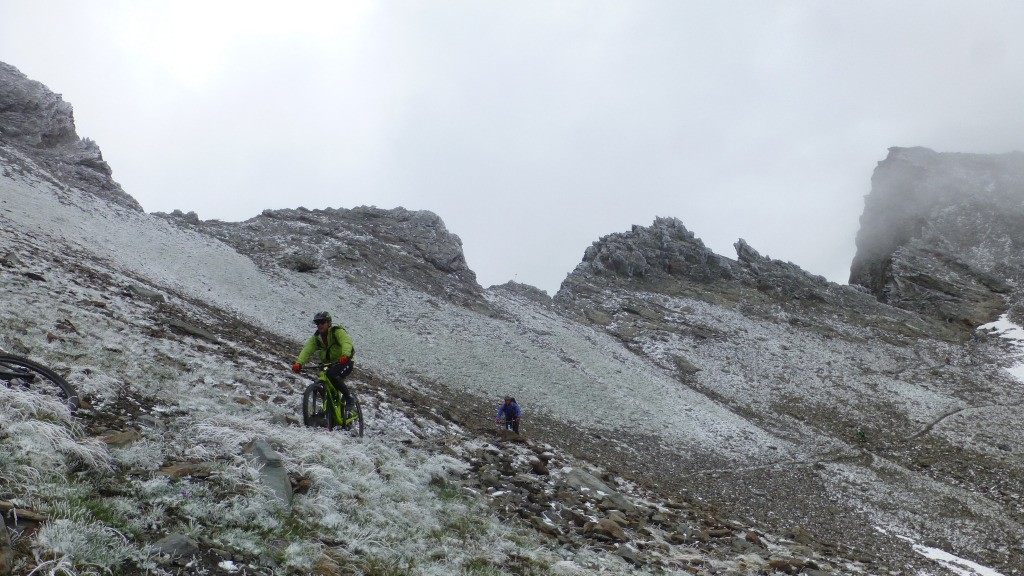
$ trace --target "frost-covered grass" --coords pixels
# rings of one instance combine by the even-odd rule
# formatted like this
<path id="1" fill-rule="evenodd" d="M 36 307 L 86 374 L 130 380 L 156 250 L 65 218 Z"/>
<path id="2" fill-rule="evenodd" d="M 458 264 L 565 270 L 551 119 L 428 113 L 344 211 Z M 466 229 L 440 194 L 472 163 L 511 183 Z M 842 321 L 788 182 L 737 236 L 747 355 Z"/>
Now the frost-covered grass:
<path id="1" fill-rule="evenodd" d="M 160 420 L 158 428 L 141 428 L 142 437 L 124 447 L 108 447 L 96 438 L 83 438 L 80 423 L 57 401 L 0 386 L 2 499 L 50 516 L 31 544 L 41 552 L 37 573 L 95 574 L 117 572 L 125 562 L 162 573 L 149 542 L 166 533 L 180 533 L 209 541 L 250 558 L 274 562 L 299 574 L 325 562 L 343 563 L 359 573 L 494 573 L 511 557 L 536 557 L 539 566 L 549 561 L 549 555 L 537 555 L 529 532 L 518 534 L 489 516 L 485 502 L 451 487 L 466 466 L 462 461 L 400 444 L 401 437 L 376 436 L 360 440 L 324 431 L 271 422 L 275 411 L 232 403 L 227 411 L 215 383 L 207 396 L 199 395 L 187 371 L 182 379 L 164 378 L 162 395 L 180 394 L 186 414 Z M 286 507 L 261 481 L 259 468 L 243 454 L 245 445 L 258 437 L 269 441 L 282 457 L 289 473 L 311 480 L 311 488 Z M 207 478 L 177 478 L 157 472 L 163 465 L 189 461 L 209 464 L 213 473 Z M 367 408 L 378 425 L 400 430 L 416 426 L 402 421 L 403 415 Z M 221 374 L 228 382 L 242 376 L 221 364 Z M 80 462 L 85 471 L 67 473 L 70 461 Z M 102 486 L 104 497 L 93 490 Z"/>
<path id="2" fill-rule="evenodd" d="M 0 501 L 6 500 L 23 509 L 46 514 L 50 521 L 42 525 L 35 537 L 35 543 L 45 561 L 36 567 L 37 573 L 72 574 L 106 573 L 125 559 L 137 557 L 131 545 L 115 528 L 93 519 L 88 509 L 78 505 L 94 499 L 89 485 L 72 476 L 70 469 L 84 466 L 101 474 L 110 474 L 115 467 L 104 443 L 95 438 L 87 438 L 62 401 L 32 392 L 0 386 Z"/>
<path id="3" fill-rule="evenodd" d="M 76 568 L 78 574 L 110 573 L 126 560 L 138 560 L 141 564 L 145 562 L 140 549 L 132 544 L 127 537 L 103 522 L 91 519 L 85 510 L 67 510 L 67 517 L 56 517 L 42 526 L 35 538 L 37 545 L 49 555 L 53 556 L 58 560 L 51 560 L 59 564 L 68 564 Z M 67 573 L 72 573 L 71 568 L 66 568 Z"/>
<path id="4" fill-rule="evenodd" d="M 0 386 L 0 482 L 26 486 L 29 490 L 21 497 L 27 502 L 36 501 L 49 484 L 63 480 L 66 463 L 74 462 L 100 470 L 109 470 L 111 466 L 110 457 L 104 444 L 96 439 L 84 437 L 81 428 L 73 419 L 66 405 L 58 399 L 42 396 L 34 392 Z"/>

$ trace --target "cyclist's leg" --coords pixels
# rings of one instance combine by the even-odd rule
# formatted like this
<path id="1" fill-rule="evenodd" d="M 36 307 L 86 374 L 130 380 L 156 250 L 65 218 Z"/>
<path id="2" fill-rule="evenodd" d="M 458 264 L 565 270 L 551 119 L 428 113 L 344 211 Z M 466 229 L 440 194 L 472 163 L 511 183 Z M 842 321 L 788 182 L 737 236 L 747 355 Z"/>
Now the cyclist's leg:
<path id="1" fill-rule="evenodd" d="M 341 393 L 343 403 L 346 405 L 350 403 L 350 397 L 348 388 L 344 381 L 346 376 L 352 371 L 352 361 L 343 366 L 337 363 L 331 365 L 326 372 L 327 376 L 336 389 Z"/>

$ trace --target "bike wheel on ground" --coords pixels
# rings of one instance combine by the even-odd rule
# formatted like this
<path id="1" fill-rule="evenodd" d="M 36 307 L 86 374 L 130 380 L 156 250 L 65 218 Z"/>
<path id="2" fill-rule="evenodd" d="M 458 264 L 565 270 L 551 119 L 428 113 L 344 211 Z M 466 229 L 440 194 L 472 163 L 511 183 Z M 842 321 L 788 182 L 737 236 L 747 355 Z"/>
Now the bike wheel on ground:
<path id="1" fill-rule="evenodd" d="M 47 367 L 22 357 L 11 355 L 0 355 L 0 380 L 7 386 L 30 390 L 43 394 L 57 397 L 63 400 L 72 412 L 80 407 L 79 396 L 73 387 L 62 377 Z"/>
<path id="2" fill-rule="evenodd" d="M 332 418 L 330 418 L 329 413 L 326 409 L 326 390 L 324 384 L 318 381 L 310 384 L 303 393 L 302 406 L 303 424 L 309 426 L 330 427 Z"/>

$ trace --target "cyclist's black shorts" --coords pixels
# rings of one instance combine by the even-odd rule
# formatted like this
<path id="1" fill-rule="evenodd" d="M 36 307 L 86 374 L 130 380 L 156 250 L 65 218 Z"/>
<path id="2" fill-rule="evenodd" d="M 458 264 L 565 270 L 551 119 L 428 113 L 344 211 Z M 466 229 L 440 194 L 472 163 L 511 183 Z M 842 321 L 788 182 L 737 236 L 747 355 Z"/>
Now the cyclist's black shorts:
<path id="1" fill-rule="evenodd" d="M 348 376 L 353 371 L 354 364 L 350 359 L 344 366 L 339 363 L 334 363 L 330 365 L 326 371 L 328 377 L 334 383 Z"/>

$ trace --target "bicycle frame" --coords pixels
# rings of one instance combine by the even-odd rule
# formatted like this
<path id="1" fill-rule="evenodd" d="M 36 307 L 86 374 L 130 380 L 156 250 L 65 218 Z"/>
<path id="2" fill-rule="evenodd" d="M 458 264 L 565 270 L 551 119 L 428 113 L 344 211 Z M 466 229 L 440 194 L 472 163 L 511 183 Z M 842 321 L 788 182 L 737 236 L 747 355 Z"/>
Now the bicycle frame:
<path id="1" fill-rule="evenodd" d="M 26 378 L 30 381 L 34 380 L 34 375 L 25 373 L 20 371 L 13 371 L 0 363 L 0 381 L 10 382 L 13 378 Z"/>
<path id="2" fill-rule="evenodd" d="M 36 374 L 20 366 L 13 366 L 3 362 L 0 362 L 0 381 L 10 382 L 12 380 L 16 378 L 23 379 L 29 382 L 34 382 L 37 376 Z"/>
<path id="3" fill-rule="evenodd" d="M 322 383 L 325 388 L 324 401 L 324 408 L 326 412 L 332 415 L 331 421 L 345 427 L 347 423 L 342 413 L 341 398 L 340 392 L 336 389 L 327 376 L 325 370 L 321 369 L 318 376 L 318 380 Z"/>

